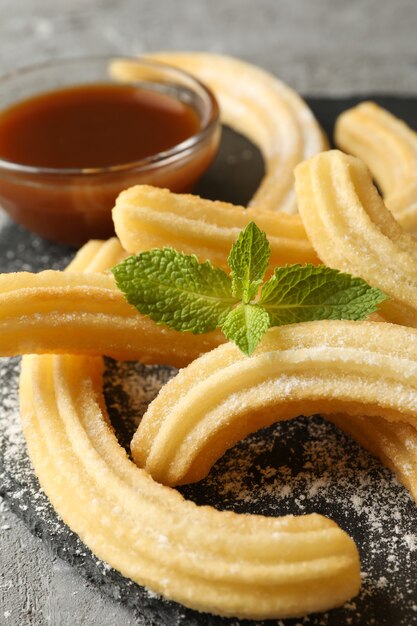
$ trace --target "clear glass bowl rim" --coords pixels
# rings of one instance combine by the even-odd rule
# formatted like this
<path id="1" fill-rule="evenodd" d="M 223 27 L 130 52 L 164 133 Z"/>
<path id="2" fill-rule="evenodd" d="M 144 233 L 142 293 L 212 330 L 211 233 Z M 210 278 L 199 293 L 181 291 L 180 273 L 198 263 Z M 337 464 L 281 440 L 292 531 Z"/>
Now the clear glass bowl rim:
<path id="1" fill-rule="evenodd" d="M 198 132 L 185 140 L 169 149 L 139 160 L 111 166 L 92 168 L 64 168 L 42 167 L 27 165 L 0 158 L 0 170 L 18 174 L 57 176 L 96 176 L 102 174 L 111 174 L 133 170 L 138 171 L 144 171 L 168 165 L 178 160 L 196 148 L 212 135 L 219 123 L 220 117 L 219 105 L 212 91 L 203 83 L 191 74 L 174 66 L 141 56 L 131 56 L 112 54 L 98 55 L 78 56 L 45 61 L 15 69 L 0 75 L 0 90 L 7 81 L 32 72 L 73 63 L 101 61 L 108 62 L 119 60 L 137 63 L 164 70 L 171 74 L 187 80 L 201 89 L 207 97 L 207 113 L 206 120 Z"/>

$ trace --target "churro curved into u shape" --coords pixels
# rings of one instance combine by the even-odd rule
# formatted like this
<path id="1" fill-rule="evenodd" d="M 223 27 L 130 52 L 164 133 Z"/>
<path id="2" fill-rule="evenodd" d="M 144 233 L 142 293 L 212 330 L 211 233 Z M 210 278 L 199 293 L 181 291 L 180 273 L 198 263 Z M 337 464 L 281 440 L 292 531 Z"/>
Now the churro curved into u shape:
<path id="1" fill-rule="evenodd" d="M 157 480 L 165 484 L 174 485 L 197 481 L 205 477 L 216 460 L 230 447 L 250 433 L 275 422 L 300 415 L 323 414 L 342 412 L 354 415 L 382 416 L 388 420 L 410 422 L 417 426 L 417 331 L 403 327 L 375 322 L 321 321 L 270 329 L 252 357 L 246 358 L 234 345 L 226 344 L 201 357 L 183 370 L 164 387 L 148 409 L 133 439 L 131 447 L 134 460 Z"/>
<path id="2" fill-rule="evenodd" d="M 118 443 L 109 425 L 102 393 L 102 358 L 48 355 L 23 357 L 20 393 L 22 422 L 31 460 L 43 488 L 60 516 L 81 538 L 95 554 L 129 578 L 191 608 L 227 616 L 261 619 L 297 616 L 338 606 L 357 592 L 360 584 L 358 553 L 352 540 L 332 521 L 319 515 L 275 518 L 222 512 L 186 501 L 176 491 L 158 484 L 144 471 L 135 466 Z M 86 269 L 100 270 L 100 266 L 86 255 Z M 78 259 L 77 269 L 81 270 L 82 260 Z"/>
<path id="3" fill-rule="evenodd" d="M 335 142 L 342 150 L 362 159 L 369 168 L 373 176 L 384 194 L 384 201 L 400 224 L 409 232 L 417 233 L 417 133 L 410 128 L 407 124 L 373 102 L 364 102 L 353 108 L 346 111 L 339 116 L 335 130 Z"/>
<path id="4" fill-rule="evenodd" d="M 299 215 L 290 215 L 258 209 L 255 215 L 242 207 L 222 202 L 203 199 L 193 195 L 175 194 L 167 190 L 143 185 L 139 185 L 123 191 L 118 197 L 112 214 L 116 232 L 125 250 L 136 254 L 145 250 L 170 246 L 187 254 L 195 254 L 202 262 L 209 258 L 216 265 L 227 269 L 227 259 L 232 245 L 236 240 L 241 230 L 254 219 L 259 227 L 266 232 L 271 247 L 270 270 L 276 266 L 294 263 L 318 263 L 318 258 L 306 235 Z"/>
<path id="5" fill-rule="evenodd" d="M 296 203 L 293 180 L 293 170 L 297 163 L 327 148 L 327 141 L 311 110 L 295 91 L 267 72 L 249 63 L 227 56 L 209 53 L 177 52 L 162 52 L 149 55 L 151 59 L 169 64 L 190 73 L 202 81 L 212 90 L 219 102 L 222 122 L 250 139 L 261 150 L 265 163 L 266 174 L 250 203 L 250 209 L 262 209 L 292 213 L 296 213 Z M 119 80 L 133 80 L 142 78 L 141 71 L 134 62 L 114 60 L 109 69 L 112 76 Z"/>
<path id="6" fill-rule="evenodd" d="M 299 165 L 295 171 L 297 195 L 300 214 L 310 240 L 317 253 L 325 264 L 360 277 L 386 293 L 390 298 L 381 305 L 380 312 L 389 321 L 414 327 L 417 325 L 417 240 L 402 229 L 385 206 L 374 185 L 367 167 L 358 159 L 335 150 L 323 153 Z"/>

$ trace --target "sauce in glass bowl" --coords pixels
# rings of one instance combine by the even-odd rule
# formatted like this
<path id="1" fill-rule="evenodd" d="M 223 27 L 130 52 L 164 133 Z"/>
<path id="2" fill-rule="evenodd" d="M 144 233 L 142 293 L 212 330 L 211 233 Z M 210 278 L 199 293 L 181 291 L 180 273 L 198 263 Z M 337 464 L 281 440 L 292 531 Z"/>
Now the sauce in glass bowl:
<path id="1" fill-rule="evenodd" d="M 146 60 L 128 59 L 138 68 L 143 67 L 143 79 L 121 84 L 112 77 L 111 66 L 116 59 L 104 57 L 55 62 L 13 73 L 0 80 L 0 204 L 12 218 L 30 230 L 59 243 L 79 245 L 91 238 L 106 238 L 114 232 L 110 213 L 116 197 L 123 188 L 142 183 L 166 187 L 177 192 L 189 191 L 213 159 L 219 143 L 220 129 L 218 106 L 211 92 L 192 77 L 174 68 Z"/>
<path id="2" fill-rule="evenodd" d="M 127 85 L 97 84 L 77 86 L 47 92 L 14 105 L 0 113 L 0 158 L 26 165 L 50 168 L 92 168 L 107 167 L 136 161 L 170 149 L 198 132 L 201 121 L 193 108 L 169 95 Z"/>

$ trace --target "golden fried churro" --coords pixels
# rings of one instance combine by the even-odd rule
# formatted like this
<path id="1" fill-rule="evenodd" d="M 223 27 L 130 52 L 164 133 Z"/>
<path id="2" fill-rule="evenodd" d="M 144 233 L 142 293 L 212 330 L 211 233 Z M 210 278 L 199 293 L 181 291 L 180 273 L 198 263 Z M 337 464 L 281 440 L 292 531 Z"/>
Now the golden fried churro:
<path id="1" fill-rule="evenodd" d="M 400 224 L 407 230 L 413 233 L 417 233 L 417 133 L 399 119 L 373 102 L 365 102 L 339 115 L 335 131 L 335 143 L 346 152 L 361 158 L 366 164 L 383 192 L 386 205 L 392 212 Z"/>
<path id="2" fill-rule="evenodd" d="M 357 592 L 360 584 L 358 553 L 352 540 L 332 521 L 318 515 L 276 518 L 220 512 L 210 507 L 200 507 L 182 498 L 178 492 L 154 482 L 148 474 L 134 465 L 120 446 L 109 426 L 102 393 L 102 362 L 101 358 L 47 355 L 24 357 L 20 391 L 22 422 L 32 462 L 43 488 L 61 517 L 97 555 L 126 576 L 169 598 L 201 611 L 257 619 L 297 616 L 338 606 Z M 94 271 L 104 269 L 95 264 Z"/>
<path id="3" fill-rule="evenodd" d="M 226 268 L 228 255 L 241 230 L 253 219 L 261 229 L 266 231 L 271 248 L 270 267 L 293 263 L 318 263 L 318 258 L 307 238 L 300 217 L 258 209 L 256 215 L 244 208 L 221 202 L 215 202 L 190 195 L 175 194 L 163 189 L 143 185 L 133 187 L 122 192 L 117 199 L 112 213 L 116 232 L 124 248 L 132 254 L 158 247 L 171 246 L 180 251 L 189 254 L 194 253 L 202 262 L 209 258 L 215 265 Z"/>
<path id="4" fill-rule="evenodd" d="M 414 237 L 404 232 L 387 209 L 373 184 L 368 170 L 360 160 L 337 151 L 329 151 L 316 156 L 297 167 L 295 173 L 299 210 L 309 237 L 320 258 L 329 266 L 359 276 L 391 297 L 381 305 L 380 312 L 389 321 L 417 327 L 417 242 Z"/>
<path id="5" fill-rule="evenodd" d="M 265 163 L 266 174 L 250 203 L 250 207 L 292 213 L 296 212 L 296 203 L 293 185 L 293 169 L 297 163 L 327 148 L 327 143 L 322 131 L 309 108 L 297 93 L 270 74 L 255 66 L 235 58 L 209 53 L 188 53 L 166 52 L 149 55 L 152 59 L 173 65 L 194 75 L 212 89 L 220 105 L 222 122 L 249 138 L 261 150 Z M 112 76 L 120 80 L 142 80 L 141 69 L 135 61 L 115 60 L 109 69 Z"/>
<path id="6" fill-rule="evenodd" d="M 275 422 L 302 414 L 345 412 L 354 415 L 381 416 L 389 420 L 412 422 L 417 427 L 417 330 L 379 322 L 330 321 L 326 320 L 270 329 L 251 358 L 246 358 L 231 344 L 224 345 L 195 361 L 167 384 L 149 407 L 132 441 L 132 455 L 137 464 L 143 467 L 157 480 L 165 484 L 174 485 L 197 481 L 206 476 L 213 464 L 228 448 L 251 432 Z"/>
<path id="7" fill-rule="evenodd" d="M 97 240 L 91 240 L 81 247 L 65 270 L 67 272 L 102 272 L 107 270 L 125 259 L 127 255 L 116 236 L 105 241 Z"/>
<path id="8" fill-rule="evenodd" d="M 125 360 L 138 359 L 146 363 L 170 364 L 179 367 L 187 364 L 202 353 L 225 341 L 220 331 L 201 335 L 182 333 L 160 326 L 128 304 L 123 295 L 116 286 L 112 275 L 98 272 L 97 267 L 110 267 L 124 257 L 119 242 L 115 239 L 104 244 L 95 242 L 86 245 L 78 255 L 67 272 L 46 271 L 37 274 L 23 273 L 0 275 L 0 355 L 7 356 L 20 354 L 59 353 L 106 355 Z M 86 274 L 74 270 L 86 265 L 92 273 Z"/>

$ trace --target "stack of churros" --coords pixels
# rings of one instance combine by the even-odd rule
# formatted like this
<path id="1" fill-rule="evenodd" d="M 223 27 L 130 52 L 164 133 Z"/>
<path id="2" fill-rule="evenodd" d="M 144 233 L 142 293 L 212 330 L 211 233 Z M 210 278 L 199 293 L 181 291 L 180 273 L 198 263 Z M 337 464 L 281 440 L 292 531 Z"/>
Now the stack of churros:
<path id="1" fill-rule="evenodd" d="M 417 243 L 394 219 L 412 229 L 417 175 L 412 161 L 417 153 L 415 135 L 391 116 L 368 104 L 346 113 L 337 124 L 337 143 L 364 158 L 386 193 L 391 214 L 379 196 L 362 161 L 335 151 L 317 154 L 327 147 L 322 131 L 305 104 L 294 92 L 264 71 L 237 60 L 216 55 L 166 53 L 156 57 L 192 72 L 206 82 L 219 98 L 224 121 L 245 134 L 259 146 L 265 158 L 267 173 L 248 209 L 141 186 L 124 191 L 115 203 L 114 220 L 118 239 L 86 244 L 65 272 L 26 273 L 0 276 L 0 355 L 29 354 L 23 360 L 20 393 L 22 422 L 32 462 L 43 488 L 62 518 L 99 557 L 139 584 L 196 610 L 249 619 L 286 618 L 338 607 L 360 590 L 359 556 L 354 542 L 333 522 L 319 515 L 268 517 L 222 512 L 185 501 L 172 486 L 203 479 L 219 456 L 246 435 L 275 421 L 321 412 L 382 459 L 417 499 L 417 329 L 417 257 Z M 362 278 L 391 296 L 382 308 L 383 322 L 318 321 L 269 330 L 251 358 L 245 356 L 218 332 L 198 336 L 169 330 L 144 317 L 125 301 L 107 270 L 127 254 L 169 245 L 225 268 L 231 244 L 251 219 L 266 233 L 271 245 L 271 266 L 321 261 Z M 103 396 L 102 355 L 184 367 L 149 407 L 133 439 L 131 461 L 117 441 L 110 425 Z M 121 81 L 135 77 L 135 63 L 113 63 L 111 73 Z M 403 158 L 397 172 L 392 165 L 392 145 Z M 296 170 L 296 195 L 293 184 L 293 168 L 306 159 Z"/>

